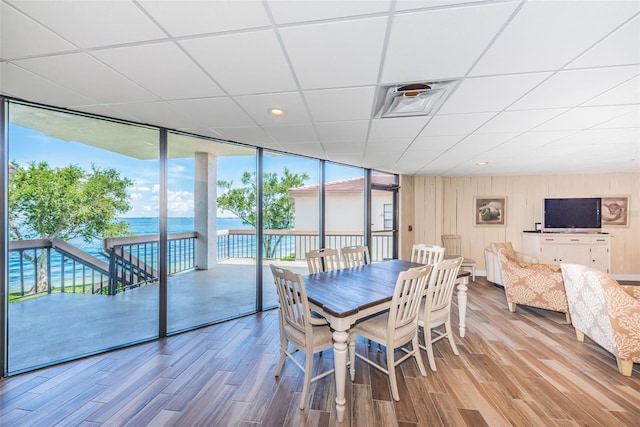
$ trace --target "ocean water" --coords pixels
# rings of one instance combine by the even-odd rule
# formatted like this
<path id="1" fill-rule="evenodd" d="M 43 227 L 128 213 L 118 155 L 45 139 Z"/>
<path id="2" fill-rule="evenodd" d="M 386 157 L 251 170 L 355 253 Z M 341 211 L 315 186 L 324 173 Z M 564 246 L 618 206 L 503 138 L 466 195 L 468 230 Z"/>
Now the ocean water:
<path id="1" fill-rule="evenodd" d="M 10 291 L 15 291 L 21 287 L 21 281 L 33 282 L 34 278 L 34 273 L 33 268 L 28 268 L 29 263 L 21 259 L 18 253 L 13 251 L 9 253 L 9 287 Z M 129 231 L 137 235 L 159 234 L 159 218 L 146 217 L 148 218 L 120 218 L 129 224 Z M 90 254 L 106 262 L 108 262 L 102 251 L 103 239 L 95 239 L 90 242 L 86 242 L 81 238 L 69 240 L 69 243 Z M 170 217 L 168 220 L 168 233 L 174 233 L 194 231 L 194 218 L 190 217 Z M 238 229 L 251 229 L 251 226 L 243 224 L 241 219 L 235 218 L 217 218 L 217 230 Z M 60 274 L 60 262 L 57 258 L 52 256 L 52 283 L 57 283 L 61 277 L 55 276 Z M 20 277 L 21 261 L 24 269 L 25 276 Z"/>

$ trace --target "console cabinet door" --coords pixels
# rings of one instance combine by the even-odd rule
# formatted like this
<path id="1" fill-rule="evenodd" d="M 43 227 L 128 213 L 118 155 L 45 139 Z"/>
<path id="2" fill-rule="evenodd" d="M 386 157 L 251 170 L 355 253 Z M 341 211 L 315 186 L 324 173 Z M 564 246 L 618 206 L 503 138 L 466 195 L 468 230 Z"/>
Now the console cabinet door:
<path id="1" fill-rule="evenodd" d="M 609 256 L 608 249 L 607 245 L 600 244 L 596 244 L 591 247 L 590 260 L 591 261 L 589 265 L 590 267 L 601 271 L 609 274 Z"/>

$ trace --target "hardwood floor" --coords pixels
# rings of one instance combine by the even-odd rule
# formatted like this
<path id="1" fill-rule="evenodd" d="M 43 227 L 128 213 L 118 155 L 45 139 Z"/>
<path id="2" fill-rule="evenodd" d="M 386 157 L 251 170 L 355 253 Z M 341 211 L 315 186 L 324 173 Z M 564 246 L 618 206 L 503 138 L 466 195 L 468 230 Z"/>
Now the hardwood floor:
<path id="1" fill-rule="evenodd" d="M 278 356 L 278 319 L 276 311 L 270 311 L 129 348 L 0 380 L 0 426 L 93 426 L 97 425 L 164 426 L 336 426 L 334 378 L 329 376 L 312 385 L 308 410 L 300 411 L 298 407 L 302 384 L 300 371 L 288 361 L 279 380 L 274 377 Z M 455 356 L 444 340 L 435 345 L 437 370 L 422 378 L 414 361 L 410 360 L 398 368 L 399 403 L 392 400 L 386 376 L 358 360 L 356 380 L 347 387 L 347 410 L 343 426 L 640 426 L 640 365 L 636 364 L 631 379 L 619 374 L 613 357 L 587 338 L 583 344 L 576 340 L 573 328 L 566 324 L 562 314 L 519 307 L 516 314 L 508 312 L 503 291 L 479 277 L 469 287 L 469 294 L 466 338 L 456 338 L 461 356 Z M 319 369 L 333 366 L 332 351 L 328 351 L 313 361 Z M 383 353 L 359 339 L 358 352 L 369 351 L 382 358 Z"/>

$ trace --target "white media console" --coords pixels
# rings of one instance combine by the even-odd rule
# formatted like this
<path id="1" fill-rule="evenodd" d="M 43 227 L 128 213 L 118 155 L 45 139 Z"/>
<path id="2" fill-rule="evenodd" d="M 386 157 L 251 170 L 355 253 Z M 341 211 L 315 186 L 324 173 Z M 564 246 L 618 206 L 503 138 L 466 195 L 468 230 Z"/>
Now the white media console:
<path id="1" fill-rule="evenodd" d="M 571 263 L 584 265 L 610 274 L 610 235 L 597 233 L 536 233 L 522 232 L 522 249 L 523 253 L 537 257 L 540 263 L 550 264 Z"/>

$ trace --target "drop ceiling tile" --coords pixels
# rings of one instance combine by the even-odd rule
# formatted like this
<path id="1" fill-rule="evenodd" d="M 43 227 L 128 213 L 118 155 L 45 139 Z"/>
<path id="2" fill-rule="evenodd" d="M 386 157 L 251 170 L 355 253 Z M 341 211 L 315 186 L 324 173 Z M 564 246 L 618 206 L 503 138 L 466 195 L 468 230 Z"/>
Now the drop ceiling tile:
<path id="1" fill-rule="evenodd" d="M 445 151 L 456 144 L 464 138 L 464 136 L 458 135 L 450 135 L 446 136 L 442 136 L 420 137 L 416 138 L 405 154 L 411 156 L 415 155 L 418 156 L 423 156 L 427 155 L 435 157 L 436 153 L 438 155 Z"/>
<path id="2" fill-rule="evenodd" d="M 479 129 L 474 132 L 478 134 L 487 133 L 514 132 L 526 132 L 569 110 L 565 109 L 550 109 L 534 110 L 512 111 L 506 111 L 499 114 L 494 117 Z"/>
<path id="3" fill-rule="evenodd" d="M 313 157 L 319 159 L 326 159 L 325 155 L 324 150 L 320 144 L 314 143 L 285 142 L 280 144 L 287 153 L 297 154 L 300 155 Z"/>
<path id="4" fill-rule="evenodd" d="M 585 106 L 605 105 L 626 104 L 640 104 L 640 76 L 635 76 L 637 77 L 628 80 L 599 95 L 584 103 Z"/>
<path id="5" fill-rule="evenodd" d="M 51 105 L 53 100 L 55 100 L 55 105 L 62 107 L 67 107 L 75 105 L 91 104 L 94 101 L 71 90 L 54 83 L 26 70 L 7 62 L 2 62 L 0 65 L 0 87 L 3 94 L 29 100 L 33 102 L 38 102 Z"/>
<path id="6" fill-rule="evenodd" d="M 420 132 L 428 121 L 429 117 L 425 116 L 420 116 L 418 117 L 400 117 L 376 119 L 372 120 L 369 136 L 370 139 L 377 139 L 396 138 L 400 137 L 407 138 L 415 138 Z"/>
<path id="7" fill-rule="evenodd" d="M 361 167 L 363 166 L 363 155 L 360 153 L 334 153 L 327 156 L 327 159 L 333 162 L 339 163 Z"/>
<path id="8" fill-rule="evenodd" d="M 334 1 L 292 1 L 268 0 L 268 6 L 276 23 L 281 24 L 308 21 L 324 20 L 336 18 L 387 12 L 390 7 L 390 0 L 342 1 L 338 2 Z"/>
<path id="9" fill-rule="evenodd" d="M 490 150 L 483 154 L 488 158 L 509 158 L 520 157 L 523 151 L 544 146 L 554 141 L 559 140 L 577 132 L 575 131 L 554 131 L 550 132 L 531 132 L 517 136 Z"/>
<path id="10" fill-rule="evenodd" d="M 359 154 L 362 158 L 365 148 L 365 142 L 362 140 L 346 140 L 339 142 L 323 142 L 323 146 L 324 146 L 329 156 L 336 154 Z"/>
<path id="11" fill-rule="evenodd" d="M 92 55 L 164 100 L 220 96 L 225 94 L 186 54 L 173 43 L 168 42 L 94 51 Z"/>
<path id="12" fill-rule="evenodd" d="M 298 92 L 283 92 L 271 94 L 235 96 L 234 98 L 240 105 L 253 119 L 257 123 L 261 125 L 271 125 L 292 124 L 309 123 L 309 118 L 302 98 Z M 268 109 L 273 107 L 277 107 L 286 111 L 286 115 L 281 117 L 275 117 L 268 113 Z"/>
<path id="13" fill-rule="evenodd" d="M 593 128 L 599 129 L 600 128 L 604 129 L 609 128 L 640 128 L 640 111 L 637 110 L 632 112 L 602 123 Z M 636 141 L 640 141 L 639 137 Z M 638 145 L 640 146 L 640 142 Z"/>
<path id="14" fill-rule="evenodd" d="M 165 126 L 171 129 L 181 129 L 195 126 L 198 122 L 192 121 L 190 117 L 186 117 L 178 113 L 168 102 L 159 101 L 157 102 L 134 103 L 111 105 L 110 108 L 131 117 L 135 117 L 135 121 L 145 124 L 156 126 Z"/>
<path id="15" fill-rule="evenodd" d="M 587 129 L 631 112 L 637 110 L 637 106 L 628 105 L 626 106 L 608 106 L 586 107 L 577 107 L 562 114 L 535 128 L 535 130 L 545 131 L 583 129 Z"/>
<path id="16" fill-rule="evenodd" d="M 622 65 L 636 63 L 640 63 L 640 15 L 620 28 L 600 42 L 567 66 L 569 68 L 597 67 L 601 66 Z"/>
<path id="17" fill-rule="evenodd" d="M 413 138 L 395 138 L 373 139 L 370 138 L 366 146 L 366 153 L 383 151 L 388 152 L 401 153 L 405 151 L 408 146 L 413 142 Z"/>
<path id="18" fill-rule="evenodd" d="M 399 83 L 459 77 L 464 76 L 516 7 L 518 3 L 503 3 L 499 4 L 486 4 L 450 9 L 442 9 L 402 14 L 398 14 L 394 18 L 386 52 L 386 57 L 381 79 L 383 83 Z"/>
<path id="19" fill-rule="evenodd" d="M 434 117 L 427 125 L 420 135 L 421 137 L 432 136 L 455 135 L 465 135 L 472 132 L 477 129 L 493 117 L 496 113 L 478 113 L 476 114 L 439 115 Z"/>
<path id="20" fill-rule="evenodd" d="M 309 124 L 296 124 L 294 125 L 263 126 L 264 130 L 275 140 L 284 146 L 284 144 L 303 144 L 316 143 L 320 145 L 313 126 Z"/>
<path id="21" fill-rule="evenodd" d="M 169 101 L 169 104 L 181 115 L 187 118 L 195 124 L 192 127 L 214 128 L 219 127 L 239 127 L 252 125 L 256 125 L 233 101 L 227 98 L 209 98 L 207 99 L 183 100 Z"/>
<path id="22" fill-rule="evenodd" d="M 404 10 L 440 7 L 453 6 L 469 3 L 477 3 L 477 0 L 396 0 L 395 10 L 399 11 Z"/>
<path id="23" fill-rule="evenodd" d="M 15 61 L 15 64 L 28 70 L 52 82 L 64 87 L 71 88 L 77 93 L 92 100 L 96 103 L 135 102 L 157 100 L 157 98 L 144 89 L 117 73 L 87 54 L 83 53 L 70 54 L 44 57 Z"/>
<path id="24" fill-rule="evenodd" d="M 633 65 L 629 66 L 578 70 L 560 71 L 512 105 L 509 109 L 513 110 L 526 109 L 573 107 L 581 104 L 624 82 L 640 73 L 640 65 Z"/>
<path id="25" fill-rule="evenodd" d="M 274 142 L 272 138 L 261 128 L 252 126 L 250 127 L 215 127 L 213 130 L 219 134 L 222 139 L 263 147 Z M 279 145 L 277 149 L 282 149 Z"/>
<path id="26" fill-rule="evenodd" d="M 473 69 L 470 76 L 554 70 L 562 67 L 619 26 L 638 11 L 638 2 L 620 1 L 591 1 L 587 2 L 565 1 L 527 1 L 518 13 Z"/>
<path id="27" fill-rule="evenodd" d="M 551 73 L 536 73 L 532 74 L 508 75 L 466 79 L 462 81 L 438 112 L 440 114 L 470 113 L 479 112 L 501 111 L 506 108 L 551 75 Z"/>
<path id="28" fill-rule="evenodd" d="M 390 164 L 394 164 L 397 159 L 399 158 L 401 153 L 393 151 L 379 151 L 375 152 L 367 151 L 365 154 L 364 161 L 370 168 L 383 170 L 387 169 Z"/>
<path id="29" fill-rule="evenodd" d="M 185 40 L 178 42 L 216 81 L 223 89 L 231 95 L 259 94 L 273 92 L 285 92 L 297 89 L 290 70 L 279 44 L 272 30 L 256 31 L 228 35 Z"/>
<path id="30" fill-rule="evenodd" d="M 166 38 L 166 34 L 159 28 L 132 2 L 125 1 L 17 1 L 12 4 L 43 25 L 77 46 L 84 48 L 139 42 Z"/>
<path id="31" fill-rule="evenodd" d="M 281 28 L 280 33 L 286 50 L 302 89 L 322 89 L 358 85 L 358 86 L 375 84 L 377 80 L 387 20 L 386 18 L 370 18 Z"/>
<path id="32" fill-rule="evenodd" d="M 212 33 L 269 26 L 270 22 L 265 9 L 260 1 L 204 1 L 200 0 L 194 1 L 151 1 L 144 0 L 137 2 L 166 30 L 174 37 Z"/>
<path id="33" fill-rule="evenodd" d="M 363 144 L 366 141 L 369 124 L 369 122 L 365 120 L 359 121 L 324 122 L 315 124 L 319 137 L 323 142 L 358 141 Z"/>
<path id="34" fill-rule="evenodd" d="M 331 122 L 345 120 L 358 120 L 369 119 L 372 113 L 373 103 L 375 95 L 375 86 L 368 86 L 366 87 L 317 90 L 304 91 L 304 96 L 306 100 L 313 118 L 317 122 Z"/>
<path id="35" fill-rule="evenodd" d="M 16 10 L 3 2 L 0 5 L 0 54 L 3 59 L 11 59 L 49 53 L 62 52 L 78 49 L 75 46 Z M 22 37 L 24 33 L 29 34 L 29 37 Z"/>

